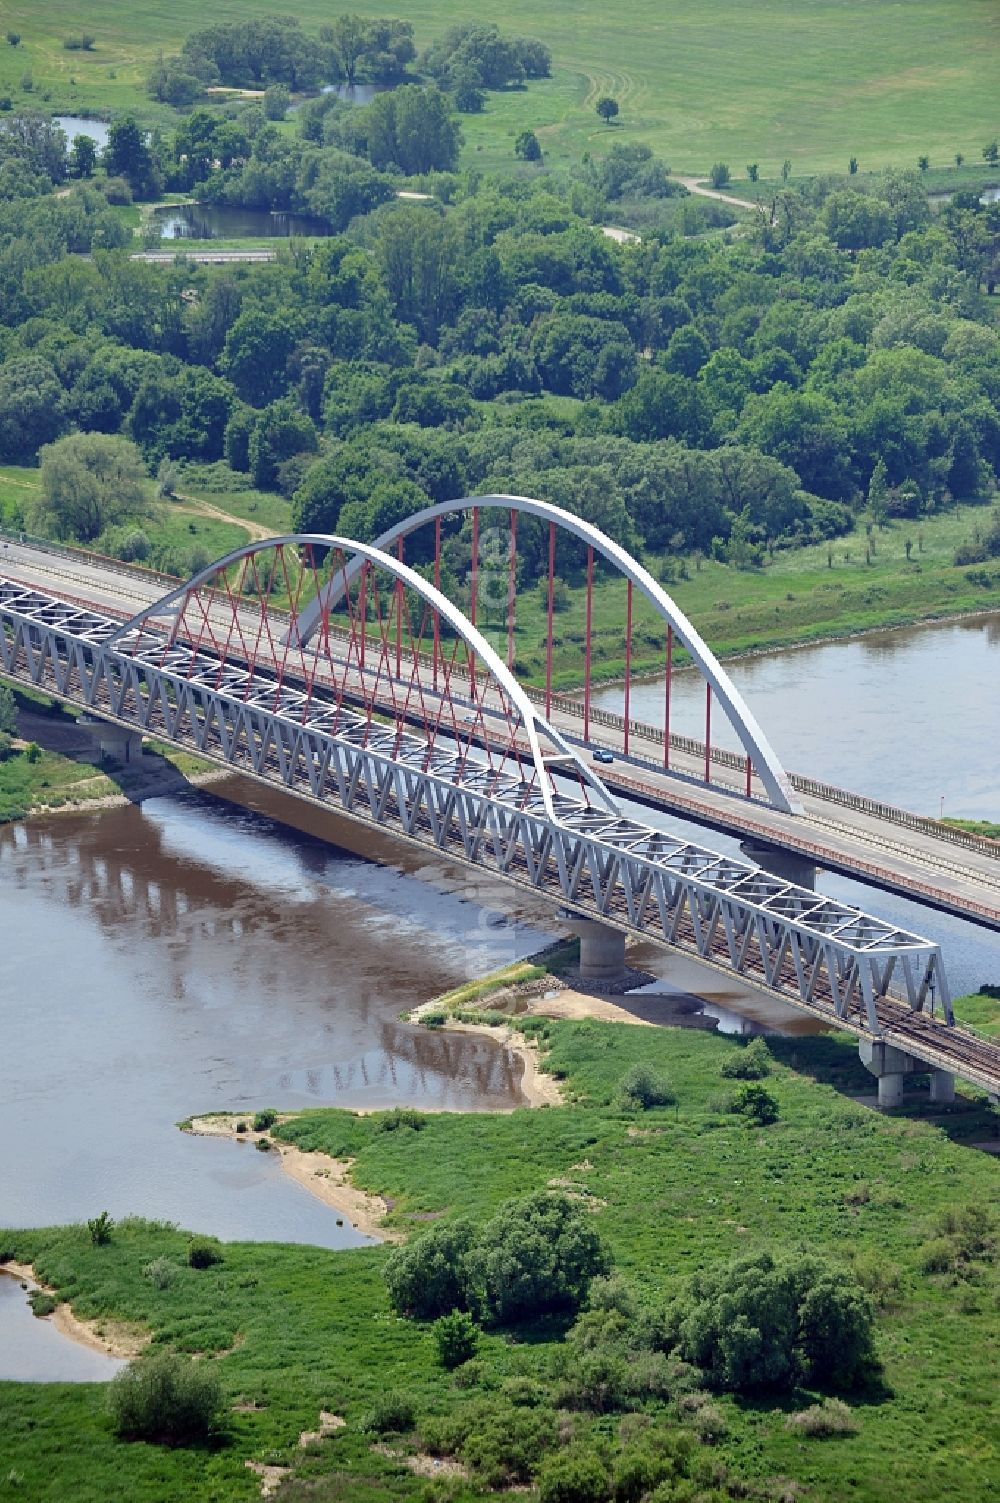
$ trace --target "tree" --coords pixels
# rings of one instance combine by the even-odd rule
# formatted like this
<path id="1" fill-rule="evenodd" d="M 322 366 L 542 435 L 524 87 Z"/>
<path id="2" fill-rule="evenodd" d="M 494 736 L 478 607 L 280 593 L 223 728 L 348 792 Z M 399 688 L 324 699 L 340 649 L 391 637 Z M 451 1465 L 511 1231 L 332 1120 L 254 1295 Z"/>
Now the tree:
<path id="1" fill-rule="evenodd" d="M 728 185 L 730 181 L 730 170 L 727 164 L 722 162 L 716 162 L 712 167 L 709 174 L 712 185 L 716 190 L 720 189 Z"/>
<path id="2" fill-rule="evenodd" d="M 713 1386 L 745 1392 L 787 1389 L 802 1381 L 836 1389 L 848 1389 L 860 1383 L 875 1365 L 872 1306 L 853 1278 L 809 1256 L 780 1262 L 766 1251 L 698 1274 L 690 1282 L 688 1294 L 672 1306 L 667 1319 L 676 1333 L 676 1349 L 681 1357 L 703 1369 Z"/>
<path id="3" fill-rule="evenodd" d="M 609 1271 L 610 1261 L 588 1212 L 565 1196 L 542 1191 L 521 1200 L 508 1202 L 481 1230 L 466 1260 L 468 1304 L 492 1323 L 502 1325 L 535 1317 L 550 1310 L 577 1310 L 585 1300 L 591 1278 Z"/>
<path id="4" fill-rule="evenodd" d="M 610 96 L 602 96 L 597 102 L 595 107 L 598 115 L 608 124 L 619 115 L 620 107 L 618 101 Z"/>
<path id="5" fill-rule="evenodd" d="M 251 477 L 254 485 L 261 489 L 272 489 L 276 485 L 280 463 L 300 454 L 315 453 L 318 447 L 317 435 L 311 419 L 299 410 L 291 399 L 285 398 L 271 404 L 260 415 L 249 438 L 248 457 Z"/>
<path id="6" fill-rule="evenodd" d="M 97 163 L 97 149 L 96 142 L 89 135 L 81 134 L 76 137 L 69 155 L 69 169 L 72 176 L 83 179 L 88 179 L 92 177 Z"/>
<path id="7" fill-rule="evenodd" d="M 408 1243 L 393 1249 L 385 1264 L 384 1275 L 390 1301 L 398 1313 L 420 1319 L 434 1319 L 466 1307 L 465 1261 L 473 1243 L 475 1234 L 472 1223 L 465 1219 L 434 1226 Z"/>
<path id="8" fill-rule="evenodd" d="M 991 166 L 996 166 L 1000 160 L 1000 143 L 995 139 L 983 147 L 982 154 L 985 161 Z"/>
<path id="9" fill-rule="evenodd" d="M 282 314 L 267 312 L 259 307 L 250 307 L 241 313 L 229 330 L 219 364 L 243 398 L 252 405 L 261 407 L 283 395 L 287 384 L 287 361 L 296 341 L 296 330 L 291 320 Z"/>
<path id="10" fill-rule="evenodd" d="M 929 170 L 930 164 L 929 156 L 925 155 L 918 156 L 918 167 L 921 172 L 925 172 Z"/>
<path id="11" fill-rule="evenodd" d="M 461 134 L 458 123 L 450 117 L 446 96 L 435 86 L 408 85 L 377 96 L 367 109 L 368 155 L 376 168 L 396 167 L 408 176 L 433 171 L 451 171 L 457 165 Z"/>
<path id="12" fill-rule="evenodd" d="M 755 162 L 747 165 L 747 176 L 750 181 L 756 183 L 759 179 L 759 164 Z"/>
<path id="13" fill-rule="evenodd" d="M 38 531 L 91 543 L 107 528 L 144 513 L 148 505 L 148 475 L 140 453 L 130 440 L 116 436 L 92 433 L 69 435 L 41 450 L 41 496 L 33 513 L 33 524 Z"/>
<path id="14" fill-rule="evenodd" d="M 221 1418 L 223 1400 L 220 1381 L 212 1363 L 200 1362 L 164 1350 L 134 1360 L 115 1378 L 109 1388 L 108 1403 L 114 1430 L 123 1439 L 152 1441 L 167 1444 L 191 1445 L 207 1439 Z"/>
<path id="15" fill-rule="evenodd" d="M 955 153 L 954 159 L 956 167 L 960 167 L 964 164 L 965 158 L 964 153 L 960 151 Z"/>
<path id="16" fill-rule="evenodd" d="M 140 197 L 151 196 L 159 186 L 154 169 L 153 159 L 146 141 L 145 133 L 130 115 L 114 122 L 109 129 L 108 139 L 103 156 L 103 163 L 109 177 L 120 176 L 127 180 L 133 192 Z"/>
<path id="17" fill-rule="evenodd" d="M 0 735 L 13 736 L 17 734 L 17 713 L 16 702 L 12 691 L 6 684 L 0 684 Z"/>
<path id="18" fill-rule="evenodd" d="M 848 172 L 849 170 L 849 175 L 853 176 L 857 174 L 858 170 L 858 159 L 854 156 L 852 156 L 849 161 Z"/>
<path id="19" fill-rule="evenodd" d="M 479 1329 L 467 1314 L 457 1309 L 434 1321 L 433 1331 L 438 1353 L 438 1359 L 442 1367 L 450 1371 L 474 1357 L 478 1346 Z"/>
<path id="20" fill-rule="evenodd" d="M 784 159 L 781 170 L 781 175 L 783 183 L 787 183 L 791 175 L 792 165 L 790 159 Z"/>
<path id="21" fill-rule="evenodd" d="M 290 104 L 290 95 L 288 87 L 282 83 L 276 83 L 268 86 L 264 95 L 264 110 L 266 118 L 271 121 L 281 121 L 285 119 Z"/>
<path id="22" fill-rule="evenodd" d="M 33 460 L 40 446 L 55 439 L 64 425 L 64 398 L 63 389 L 52 366 L 38 355 L 12 360 L 0 365 L 0 462 L 22 464 Z"/>
<path id="23" fill-rule="evenodd" d="M 515 156 L 523 160 L 533 162 L 542 161 L 542 152 L 540 144 L 534 132 L 530 130 L 525 130 L 518 135 L 515 142 Z"/>

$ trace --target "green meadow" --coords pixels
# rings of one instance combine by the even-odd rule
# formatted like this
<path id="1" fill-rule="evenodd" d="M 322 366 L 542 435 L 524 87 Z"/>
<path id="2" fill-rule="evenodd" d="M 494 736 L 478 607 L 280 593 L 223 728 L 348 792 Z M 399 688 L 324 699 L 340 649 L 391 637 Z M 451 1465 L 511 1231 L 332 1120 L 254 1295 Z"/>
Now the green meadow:
<path id="1" fill-rule="evenodd" d="M 851 1273 L 874 1298 L 881 1380 L 850 1400 L 855 1431 L 823 1440 L 789 1428 L 786 1418 L 817 1398 L 805 1390 L 759 1399 L 718 1396 L 711 1444 L 696 1443 L 717 1476 L 738 1479 L 754 1499 L 808 1498 L 817 1503 L 894 1503 L 912 1497 L 983 1503 L 1000 1489 L 997 1232 L 1000 1190 L 997 1158 L 972 1145 L 996 1139 L 997 1119 L 982 1097 L 962 1096 L 953 1108 L 934 1110 L 918 1087 L 900 1114 L 880 1115 L 851 1098 L 872 1088 L 850 1041 L 833 1036 L 770 1041 L 775 1063 L 766 1084 L 778 1102 L 779 1121 L 760 1130 L 727 1113 L 720 1067 L 742 1047 L 737 1040 L 693 1030 L 529 1020 L 551 1071 L 561 1080 L 569 1104 L 508 1114 L 367 1116 L 321 1108 L 293 1119 L 274 1133 L 301 1146 L 355 1159 L 354 1182 L 391 1198 L 391 1222 L 412 1236 L 440 1217 L 487 1217 L 503 1200 L 558 1183 L 587 1204 L 622 1276 L 649 1309 L 678 1293 L 693 1270 L 764 1248 L 815 1252 Z M 86 1503 L 127 1496 L 131 1503 L 219 1503 L 260 1496 L 248 1460 L 288 1466 L 280 1501 L 467 1499 L 479 1493 L 428 1491 L 407 1465 L 427 1422 L 477 1403 L 506 1404 L 509 1379 L 527 1379 L 535 1402 L 550 1402 L 566 1326 L 560 1321 L 484 1334 L 463 1388 L 438 1365 L 430 1327 L 393 1314 L 381 1279 L 385 1247 L 336 1252 L 273 1244 L 229 1244 L 211 1269 L 188 1267 L 186 1233 L 143 1222 L 120 1225 L 107 1246 L 93 1246 L 84 1227 L 2 1233 L 0 1253 L 26 1260 L 83 1316 L 138 1323 L 160 1344 L 216 1363 L 226 1398 L 225 1419 L 214 1445 L 191 1449 L 117 1440 L 110 1430 L 103 1386 L 0 1384 L 0 1498 Z M 973 1261 L 935 1273 L 950 1222 L 967 1206 L 978 1206 L 995 1229 Z M 616 1105 L 616 1085 L 638 1060 L 668 1077 L 677 1099 L 671 1106 L 629 1112 Z M 414 1405 L 413 1429 L 376 1445 L 362 1425 L 374 1402 L 387 1389 L 399 1390 Z M 562 1430 L 601 1447 L 625 1432 L 615 1405 L 607 1412 L 564 1413 Z M 691 1424 L 680 1398 L 664 1392 L 630 1404 L 641 1424 Z M 300 1448 L 299 1433 L 316 1430 L 320 1408 L 347 1421 L 333 1436 Z M 985 995 L 972 1000 L 979 1023 L 996 1022 L 998 1003 Z M 144 1272 L 158 1258 L 172 1265 L 165 1282 Z"/>
<path id="2" fill-rule="evenodd" d="M 509 0 L 487 18 L 508 29 L 537 36 L 552 47 L 554 78 L 491 100 L 482 116 L 465 118 L 467 164 L 510 164 L 513 139 L 523 128 L 535 128 L 552 164 L 573 162 L 613 138 L 647 142 L 679 171 L 703 172 L 722 159 L 741 177 L 747 161 L 758 161 L 764 178 L 776 176 L 786 158 L 796 171 L 843 170 L 852 154 L 873 170 L 887 164 L 911 165 L 924 153 L 939 167 L 961 150 L 971 163 L 1000 127 L 996 109 L 996 60 L 1000 46 L 1000 12 L 991 0 L 919 0 L 903 8 L 889 0 L 774 0 L 752 7 L 730 0 L 632 0 L 626 12 L 588 0 L 554 0 L 542 9 L 524 0 Z M 4 26 L 22 35 L 18 48 L 0 42 L 0 88 L 16 101 L 61 111 L 141 109 L 150 119 L 170 117 L 145 97 L 143 82 L 157 51 L 176 49 L 186 33 L 211 22 L 282 10 L 270 0 L 223 0 L 208 14 L 191 0 L 163 7 L 145 1 L 126 7 L 117 0 L 12 1 L 4 9 Z M 441 0 L 378 0 L 361 8 L 367 14 L 402 15 L 413 22 L 419 49 L 460 18 L 454 6 Z M 293 12 L 316 30 L 336 12 L 315 0 L 300 0 Z M 594 114 L 595 101 L 606 93 L 619 99 L 619 123 L 604 127 Z M 93 51 L 66 51 L 63 40 L 85 31 L 95 38 Z"/>

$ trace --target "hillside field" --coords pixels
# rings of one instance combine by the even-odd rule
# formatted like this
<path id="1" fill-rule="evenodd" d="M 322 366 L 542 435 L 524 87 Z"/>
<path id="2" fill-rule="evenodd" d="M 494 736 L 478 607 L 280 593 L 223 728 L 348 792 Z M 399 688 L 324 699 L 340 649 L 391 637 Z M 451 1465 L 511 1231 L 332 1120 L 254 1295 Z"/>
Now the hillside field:
<path id="1" fill-rule="evenodd" d="M 851 154 L 872 170 L 888 164 L 915 166 L 917 155 L 928 154 L 934 167 L 947 166 L 959 150 L 971 164 L 1000 129 L 995 64 L 1000 52 L 1000 11 L 991 0 L 912 0 L 905 7 L 887 0 L 769 0 L 752 7 L 730 0 L 633 0 L 625 12 L 590 0 L 555 0 L 542 10 L 524 0 L 507 0 L 482 18 L 544 40 L 553 52 L 554 77 L 506 95 L 493 94 L 483 115 L 464 117 L 467 165 L 491 166 L 511 162 L 513 137 L 526 126 L 537 130 L 550 163 L 568 163 L 613 138 L 646 141 L 678 171 L 705 172 L 715 160 L 728 161 L 735 180 L 745 175 L 746 162 L 759 161 L 762 177 L 775 177 L 787 157 L 796 172 L 845 169 Z M 157 52 L 174 50 L 188 32 L 204 24 L 290 10 L 314 31 L 339 9 L 313 0 L 299 0 L 291 7 L 268 0 L 220 0 L 209 15 L 192 0 L 176 0 L 170 7 L 117 0 L 12 1 L 4 10 L 4 28 L 20 32 L 20 46 L 0 42 L 0 88 L 16 107 L 30 103 L 60 111 L 140 108 L 152 119 L 169 113 L 147 101 L 142 83 Z M 402 16 L 414 23 L 418 50 L 462 16 L 477 17 L 441 0 L 368 0 L 361 12 Z M 613 128 L 600 124 L 593 106 L 603 93 L 617 97 L 622 113 Z M 93 51 L 65 50 L 64 40 L 85 30 L 96 38 Z"/>

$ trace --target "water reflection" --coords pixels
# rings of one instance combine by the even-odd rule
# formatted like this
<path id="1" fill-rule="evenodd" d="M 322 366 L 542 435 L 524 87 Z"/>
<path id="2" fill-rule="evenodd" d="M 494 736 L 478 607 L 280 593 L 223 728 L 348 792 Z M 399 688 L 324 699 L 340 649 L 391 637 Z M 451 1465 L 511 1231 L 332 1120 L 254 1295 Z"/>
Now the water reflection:
<path id="1" fill-rule="evenodd" d="M 204 204 L 189 204 L 157 209 L 152 212 L 152 222 L 159 227 L 160 239 L 194 239 L 199 240 L 257 238 L 288 238 L 294 236 L 327 236 L 331 231 L 324 221 L 304 215 L 287 212 Z"/>
<path id="2" fill-rule="evenodd" d="M 401 1010 L 477 973 L 536 949 L 551 931 L 526 922 L 515 901 L 506 921 L 496 887 L 407 851 L 402 864 L 374 838 L 370 853 L 397 860 L 382 866 L 236 805 L 195 793 L 94 816 L 56 818 L 0 828 L 0 1023 L 6 1044 L 0 1126 L 8 1153 L 0 1191 L 0 1225 L 81 1219 L 100 1209 L 165 1217 L 227 1236 L 272 1236 L 337 1245 L 361 1239 L 283 1175 L 272 1158 L 223 1142 L 186 1139 L 172 1124 L 195 1110 L 320 1104 L 378 1107 L 400 1102 L 440 1108 L 497 1108 L 518 1103 L 520 1064 L 489 1038 L 431 1033 L 399 1023 Z M 345 833 L 343 824 L 320 814 L 320 834 Z"/>

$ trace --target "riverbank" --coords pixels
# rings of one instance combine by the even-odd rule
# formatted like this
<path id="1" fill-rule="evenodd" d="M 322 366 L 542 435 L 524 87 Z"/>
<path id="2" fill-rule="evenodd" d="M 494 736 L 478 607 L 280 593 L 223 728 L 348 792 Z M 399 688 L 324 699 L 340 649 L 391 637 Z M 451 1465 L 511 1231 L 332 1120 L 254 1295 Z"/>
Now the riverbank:
<path id="1" fill-rule="evenodd" d="M 134 1324 L 107 1318 L 84 1318 L 75 1314 L 70 1304 L 59 1296 L 55 1288 L 40 1279 L 32 1265 L 11 1259 L 0 1264 L 0 1277 L 8 1276 L 16 1280 L 31 1293 L 38 1292 L 59 1301 L 49 1313 L 35 1316 L 49 1323 L 64 1336 L 80 1345 L 108 1356 L 128 1360 L 140 1354 L 150 1342 L 150 1334 Z"/>
<path id="2" fill-rule="evenodd" d="M 230 775 L 179 747 L 147 740 L 140 761 L 119 765 L 102 762 L 93 730 L 81 724 L 71 710 L 37 692 L 11 682 L 17 713 L 17 735 L 7 756 L 0 760 L 0 824 L 43 814 L 89 812 L 115 808 L 195 787 L 208 787 Z"/>

